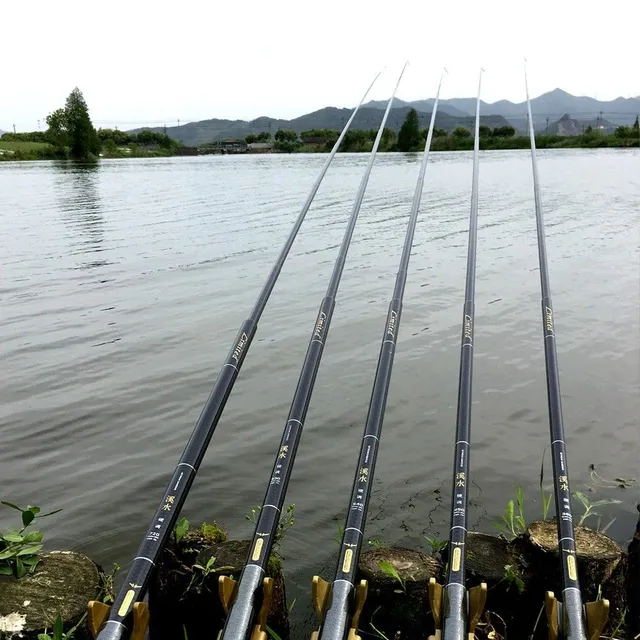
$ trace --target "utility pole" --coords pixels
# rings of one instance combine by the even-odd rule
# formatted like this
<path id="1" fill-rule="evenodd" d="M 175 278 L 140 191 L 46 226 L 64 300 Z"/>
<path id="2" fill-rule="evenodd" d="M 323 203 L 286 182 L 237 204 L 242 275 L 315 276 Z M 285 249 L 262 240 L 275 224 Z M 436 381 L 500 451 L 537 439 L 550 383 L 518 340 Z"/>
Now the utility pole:
<path id="1" fill-rule="evenodd" d="M 16 132 L 16 126 L 14 122 L 13 127 L 14 135 Z"/>

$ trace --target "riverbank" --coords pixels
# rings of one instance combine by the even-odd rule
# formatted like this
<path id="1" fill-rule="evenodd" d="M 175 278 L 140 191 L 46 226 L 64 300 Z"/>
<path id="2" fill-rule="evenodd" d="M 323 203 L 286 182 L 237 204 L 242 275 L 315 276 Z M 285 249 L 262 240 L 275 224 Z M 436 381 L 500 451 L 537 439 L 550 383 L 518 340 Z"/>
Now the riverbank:
<path id="1" fill-rule="evenodd" d="M 115 147 L 103 148 L 98 158 L 111 159 L 132 158 L 174 157 L 178 156 L 255 154 L 290 153 L 329 153 L 336 140 L 329 140 L 320 144 L 302 144 L 292 151 L 284 152 L 273 147 L 269 148 L 262 147 L 258 150 L 252 149 L 250 145 L 243 145 L 237 142 L 215 146 L 162 148 L 158 147 L 145 147 L 134 144 L 124 147 Z M 579 148 L 590 149 L 613 148 L 640 148 L 640 138 L 628 137 L 624 138 L 616 135 L 585 134 L 580 136 L 536 135 L 536 145 L 538 149 L 558 149 Z M 63 159 L 69 156 L 65 151 L 43 142 L 6 141 L 0 140 L 0 161 L 13 161 Z M 480 149 L 484 151 L 530 149 L 530 140 L 528 136 L 499 137 L 488 136 L 480 138 Z M 431 148 L 431 152 L 454 151 L 469 151 L 473 149 L 473 138 L 448 135 L 433 138 Z M 341 147 L 340 152 L 357 153 L 369 153 L 374 141 L 368 136 L 363 136 L 360 140 Z M 390 153 L 400 153 L 393 144 L 379 151 Z M 412 151 L 422 151 L 422 146 Z"/>

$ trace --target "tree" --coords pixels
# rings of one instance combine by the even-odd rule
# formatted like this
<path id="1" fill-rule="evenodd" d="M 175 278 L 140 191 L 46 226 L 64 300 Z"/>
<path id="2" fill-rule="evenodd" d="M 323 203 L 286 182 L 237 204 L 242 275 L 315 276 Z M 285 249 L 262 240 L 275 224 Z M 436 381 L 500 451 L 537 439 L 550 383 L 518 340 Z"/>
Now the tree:
<path id="1" fill-rule="evenodd" d="M 249 134 L 245 137 L 245 141 L 247 144 L 251 144 L 257 142 L 257 135 L 252 133 L 250 134 Z"/>
<path id="2" fill-rule="evenodd" d="M 266 142 L 270 141 L 271 137 L 271 136 L 270 132 L 262 132 L 257 135 L 256 141 L 259 142 Z"/>
<path id="3" fill-rule="evenodd" d="M 388 150 L 395 144 L 396 140 L 396 133 L 391 129 L 386 126 L 383 130 L 381 140 L 381 147 L 383 151 Z"/>
<path id="4" fill-rule="evenodd" d="M 585 131 L 585 134 L 591 134 L 593 132 L 593 128 L 590 124 Z"/>
<path id="5" fill-rule="evenodd" d="M 456 138 L 462 139 L 471 137 L 471 133 L 467 128 L 460 126 L 459 126 L 453 131 L 453 136 Z"/>
<path id="6" fill-rule="evenodd" d="M 479 127 L 479 131 L 480 137 L 488 137 L 492 135 L 492 132 L 490 127 L 486 125 L 480 125 Z"/>
<path id="7" fill-rule="evenodd" d="M 498 127 L 494 128 L 493 135 L 497 137 L 513 137 L 515 134 L 515 128 L 509 125 L 504 125 L 506 126 Z"/>
<path id="8" fill-rule="evenodd" d="M 73 158 L 85 160 L 99 153 L 101 145 L 100 139 L 91 122 L 85 100 L 80 90 L 76 87 L 68 96 L 64 108 L 58 109 L 46 117 L 46 121 L 49 128 L 47 134 L 53 145 L 60 148 L 70 147 L 70 151 Z"/>
<path id="9" fill-rule="evenodd" d="M 637 115 L 634 123 L 632 127 L 632 136 L 635 137 L 640 137 L 640 125 L 639 118 Z"/>
<path id="10" fill-rule="evenodd" d="M 284 141 L 292 142 L 296 142 L 298 138 L 297 133 L 293 130 L 288 130 L 278 129 L 275 135 L 276 142 L 286 142 Z"/>
<path id="11" fill-rule="evenodd" d="M 434 130 L 434 134 L 433 134 L 435 138 L 447 137 L 448 133 L 446 130 L 441 128 L 435 127 Z"/>
<path id="12" fill-rule="evenodd" d="M 69 142 L 67 119 L 65 109 L 60 108 L 48 115 L 45 120 L 48 126 L 47 136 L 53 145 L 60 148 L 68 146 Z"/>
<path id="13" fill-rule="evenodd" d="M 624 138 L 631 137 L 632 131 L 631 127 L 625 126 L 618 126 L 615 132 L 615 135 L 620 138 Z"/>
<path id="14" fill-rule="evenodd" d="M 88 159 L 93 155 L 97 155 L 100 150 L 100 141 L 90 119 L 87 105 L 80 90 L 76 87 L 68 96 L 65 105 L 66 118 L 71 150 L 71 156 L 77 159 Z"/>
<path id="15" fill-rule="evenodd" d="M 398 151 L 405 152 L 411 151 L 417 149 L 420 144 L 420 133 L 419 120 L 417 112 L 413 107 L 408 112 L 399 132 L 396 146 Z"/>
<path id="16" fill-rule="evenodd" d="M 293 130 L 288 130 L 278 129 L 275 135 L 275 146 L 277 150 L 290 153 L 296 150 L 301 144 L 298 138 L 298 134 Z"/>

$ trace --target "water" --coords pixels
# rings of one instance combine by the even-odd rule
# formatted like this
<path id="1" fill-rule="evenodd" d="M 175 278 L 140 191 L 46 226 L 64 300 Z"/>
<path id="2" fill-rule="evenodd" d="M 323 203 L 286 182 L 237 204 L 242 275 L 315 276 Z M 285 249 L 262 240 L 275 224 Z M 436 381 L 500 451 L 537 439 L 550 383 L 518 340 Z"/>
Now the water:
<path id="1" fill-rule="evenodd" d="M 1 294 L 0 478 L 3 499 L 65 510 L 42 524 L 50 547 L 79 549 L 109 568 L 114 561 L 127 567 L 158 503 L 239 326 L 246 317 L 326 156 L 215 157 L 104 161 L 94 170 L 42 162 L 0 164 Z M 540 151 L 539 156 L 572 488 L 584 492 L 592 484 L 590 464 L 606 479 L 639 475 L 640 154 L 635 150 Z M 432 154 L 410 266 L 398 346 L 366 535 L 396 545 L 425 547 L 424 534 L 446 537 L 447 530 L 471 178 L 470 153 Z M 487 532 L 518 484 L 525 487 L 528 519 L 540 515 L 538 479 L 542 454 L 549 442 L 530 155 L 526 151 L 481 153 L 470 523 Z M 346 511 L 381 338 L 420 161 L 419 155 L 382 154 L 376 161 L 346 264 L 336 310 L 286 501 L 296 503 L 296 522 L 283 544 L 290 600 L 299 599 L 293 614 L 299 622 L 310 617 L 310 577 L 319 572 L 329 579 L 335 569 L 337 522 Z M 236 536 L 249 537 L 253 531 L 244 514 L 261 503 L 311 331 L 366 161 L 366 155 L 339 155 L 327 175 L 264 314 L 252 347 L 184 510 L 191 521 L 218 519 Z M 625 545 L 634 531 L 638 484 L 627 489 L 597 487 L 592 497 L 622 500 L 599 511 L 613 538 Z M 13 513 L 1 510 L 0 527 L 12 524 Z"/>

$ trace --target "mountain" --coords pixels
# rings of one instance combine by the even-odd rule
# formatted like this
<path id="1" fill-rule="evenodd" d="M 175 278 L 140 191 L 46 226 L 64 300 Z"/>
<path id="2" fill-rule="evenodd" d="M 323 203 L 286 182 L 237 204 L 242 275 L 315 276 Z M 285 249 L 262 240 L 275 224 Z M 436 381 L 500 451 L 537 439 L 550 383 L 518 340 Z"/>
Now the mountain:
<path id="1" fill-rule="evenodd" d="M 538 133 L 547 133 L 551 135 L 571 136 L 578 135 L 586 131 L 589 126 L 594 130 L 598 129 L 604 133 L 609 134 L 615 132 L 616 126 L 602 117 L 590 120 L 580 120 L 571 118 L 567 113 L 557 121 L 545 126 L 538 128 Z"/>
<path id="2" fill-rule="evenodd" d="M 603 117 L 614 125 L 631 125 L 640 111 L 640 97 L 632 98 L 619 97 L 610 101 L 601 101 L 585 96 L 574 96 L 561 89 L 557 88 L 531 100 L 534 125 L 538 129 L 549 120 L 555 121 L 567 114 L 581 122 Z M 517 129 L 524 131 L 527 125 L 527 109 L 526 102 L 514 103 L 506 99 L 491 103 L 481 101 L 481 113 L 495 114 L 504 117 Z M 471 115 L 475 112 L 476 98 L 455 98 L 440 101 L 442 108 L 456 115 Z M 402 104 L 418 109 L 422 108 L 425 102 L 434 102 L 421 100 Z M 455 109 L 459 113 L 454 113 L 451 109 Z"/>
<path id="3" fill-rule="evenodd" d="M 188 146 L 195 146 L 216 140 L 235 138 L 243 138 L 250 133 L 269 131 L 273 134 L 279 129 L 292 129 L 299 133 L 313 129 L 325 129 L 342 130 L 353 110 L 345 108 L 326 107 L 317 111 L 289 120 L 261 117 L 251 121 L 212 119 L 189 123 L 178 127 L 166 127 L 166 134 Z M 381 110 L 376 107 L 362 106 L 351 125 L 355 129 L 378 129 L 381 119 Z M 451 132 L 458 126 L 473 128 L 473 116 L 456 117 L 439 110 L 436 116 L 436 126 Z M 398 131 L 411 107 L 401 106 L 391 109 L 387 122 L 389 128 Z M 507 121 L 501 116 L 486 115 L 481 117 L 481 123 L 493 128 L 508 125 Z M 431 116 L 430 112 L 418 111 L 420 126 L 424 128 L 428 127 Z M 163 131 L 162 127 L 148 129 L 152 131 Z M 135 129 L 130 133 L 136 133 L 145 129 Z"/>
<path id="4" fill-rule="evenodd" d="M 393 104 L 396 107 L 413 107 L 418 111 L 431 112 L 436 99 L 419 100 L 408 102 L 395 98 Z M 475 101 L 472 107 L 472 111 L 468 112 L 457 108 L 454 106 L 440 100 L 438 109 L 443 112 L 455 117 L 467 117 L 475 112 Z M 372 100 L 362 106 L 385 110 L 387 105 L 387 100 Z"/>

